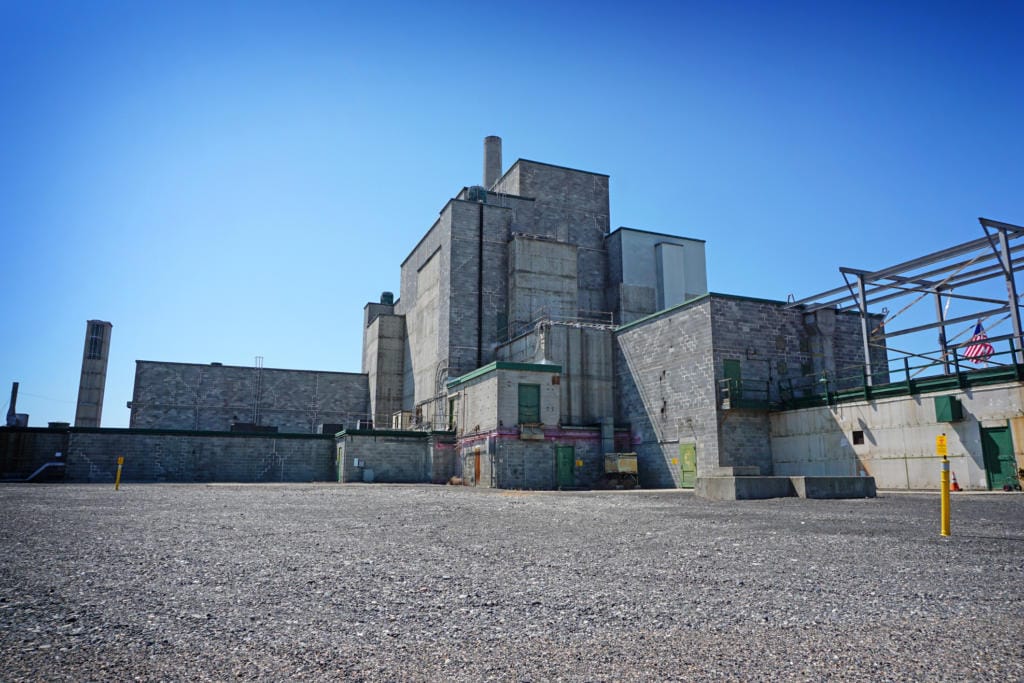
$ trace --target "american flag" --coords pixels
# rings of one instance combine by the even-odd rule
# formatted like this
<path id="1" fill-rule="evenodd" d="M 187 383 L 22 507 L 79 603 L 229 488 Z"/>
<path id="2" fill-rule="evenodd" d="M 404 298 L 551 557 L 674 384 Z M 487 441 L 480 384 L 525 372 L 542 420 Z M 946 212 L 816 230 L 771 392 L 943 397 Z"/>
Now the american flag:
<path id="1" fill-rule="evenodd" d="M 992 345 L 987 342 L 987 336 L 979 320 L 969 344 L 966 348 L 964 354 L 965 358 L 976 364 L 986 363 L 989 358 L 993 355 L 994 349 Z"/>

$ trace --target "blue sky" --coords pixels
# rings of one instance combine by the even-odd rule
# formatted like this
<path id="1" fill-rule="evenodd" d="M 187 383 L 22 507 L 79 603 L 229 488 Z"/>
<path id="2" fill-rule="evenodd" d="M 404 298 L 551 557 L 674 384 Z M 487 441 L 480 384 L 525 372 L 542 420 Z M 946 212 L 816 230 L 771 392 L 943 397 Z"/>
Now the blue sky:
<path id="1" fill-rule="evenodd" d="M 385 290 L 398 291 L 398 267 L 449 197 L 480 180 L 482 137 L 502 135 L 506 165 L 521 157 L 610 174 L 612 223 L 706 239 L 711 290 L 771 298 L 802 297 L 839 285 L 838 265 L 878 268 L 979 236 L 978 215 L 1024 225 L 1024 62 L 1019 49 L 1024 3 L 797 2 L 611 3 L 76 2 L 0 2 L 0 204 L 7 326 L 0 345 L 0 401 L 5 405 L 11 380 L 22 382 L 18 406 L 35 424 L 73 419 L 86 319 L 114 322 L 103 426 L 126 426 L 136 359 L 249 365 L 260 354 L 267 367 L 360 371 L 362 306 Z"/>

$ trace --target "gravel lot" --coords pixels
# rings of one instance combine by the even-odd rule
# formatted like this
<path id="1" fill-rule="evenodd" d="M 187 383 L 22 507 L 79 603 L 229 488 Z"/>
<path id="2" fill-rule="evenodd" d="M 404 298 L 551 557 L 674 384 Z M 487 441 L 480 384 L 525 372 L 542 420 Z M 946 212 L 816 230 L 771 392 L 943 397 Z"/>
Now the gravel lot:
<path id="1" fill-rule="evenodd" d="M 682 492 L 529 493 L 434 486 L 346 485 L 134 485 L 115 493 L 110 485 L 0 485 L 0 676 L 4 680 L 598 680 L 730 679 L 735 680 L 1024 680 L 1024 495 L 954 495 L 952 538 L 938 536 L 938 495 L 883 494 L 876 500 L 709 503 Z"/>

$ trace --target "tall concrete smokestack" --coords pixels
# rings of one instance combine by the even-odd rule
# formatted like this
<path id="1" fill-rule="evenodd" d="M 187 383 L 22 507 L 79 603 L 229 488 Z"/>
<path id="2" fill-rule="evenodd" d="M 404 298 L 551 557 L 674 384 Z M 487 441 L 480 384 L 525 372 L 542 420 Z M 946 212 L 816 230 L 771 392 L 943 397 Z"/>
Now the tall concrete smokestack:
<path id="1" fill-rule="evenodd" d="M 6 419 L 7 426 L 16 426 L 16 413 L 17 415 L 16 407 L 19 383 L 13 381 L 8 413 Z"/>
<path id="2" fill-rule="evenodd" d="M 502 141 L 500 137 L 496 136 L 487 136 L 484 141 L 483 184 L 486 189 L 490 190 L 501 176 L 502 170 Z"/>
<path id="3" fill-rule="evenodd" d="M 100 427 L 112 327 L 110 322 L 95 320 L 89 320 L 87 326 L 75 422 L 75 427 Z"/>

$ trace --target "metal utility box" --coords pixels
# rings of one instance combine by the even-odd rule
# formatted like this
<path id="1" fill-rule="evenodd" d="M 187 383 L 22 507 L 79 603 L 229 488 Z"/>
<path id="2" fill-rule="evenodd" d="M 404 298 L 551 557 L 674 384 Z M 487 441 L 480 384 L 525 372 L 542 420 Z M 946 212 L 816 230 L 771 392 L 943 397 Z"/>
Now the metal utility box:
<path id="1" fill-rule="evenodd" d="M 637 453 L 607 453 L 605 456 L 605 472 L 609 474 L 637 474 Z"/>
<path id="2" fill-rule="evenodd" d="M 604 465 L 606 484 L 620 488 L 635 488 L 638 484 L 637 453 L 606 453 Z"/>
<path id="3" fill-rule="evenodd" d="M 938 396 L 934 398 L 936 422 L 954 422 L 963 420 L 962 403 L 954 396 Z"/>

